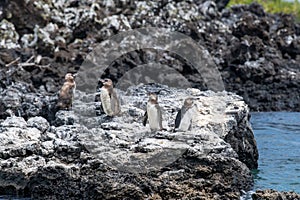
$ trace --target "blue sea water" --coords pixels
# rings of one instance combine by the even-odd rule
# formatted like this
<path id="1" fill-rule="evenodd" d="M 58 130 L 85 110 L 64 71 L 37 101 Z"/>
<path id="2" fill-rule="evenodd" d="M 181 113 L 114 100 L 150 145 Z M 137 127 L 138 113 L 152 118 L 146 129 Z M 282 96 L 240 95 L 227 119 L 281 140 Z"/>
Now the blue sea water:
<path id="1" fill-rule="evenodd" d="M 259 154 L 259 165 L 258 170 L 254 172 L 255 176 L 255 189 L 274 189 L 280 191 L 294 191 L 300 194 L 300 112 L 263 112 L 261 113 L 252 113 L 251 122 L 258 148 Z"/>

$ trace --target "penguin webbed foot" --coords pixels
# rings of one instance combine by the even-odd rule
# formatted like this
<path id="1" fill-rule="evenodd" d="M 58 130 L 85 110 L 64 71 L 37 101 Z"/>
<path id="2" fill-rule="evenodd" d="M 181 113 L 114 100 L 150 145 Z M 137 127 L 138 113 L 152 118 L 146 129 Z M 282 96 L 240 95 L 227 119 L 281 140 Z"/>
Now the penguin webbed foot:
<path id="1" fill-rule="evenodd" d="M 59 110 L 66 111 L 70 111 L 73 109 L 70 107 L 57 107 L 56 110 L 59 111 Z"/>
<path id="2" fill-rule="evenodd" d="M 151 133 L 156 133 L 162 131 L 169 131 L 165 128 L 160 128 L 162 129 L 150 129 Z"/>
<path id="3" fill-rule="evenodd" d="M 113 116 L 108 115 L 104 115 L 103 118 L 106 122 L 107 119 L 107 121 L 111 121 L 113 118 Z"/>

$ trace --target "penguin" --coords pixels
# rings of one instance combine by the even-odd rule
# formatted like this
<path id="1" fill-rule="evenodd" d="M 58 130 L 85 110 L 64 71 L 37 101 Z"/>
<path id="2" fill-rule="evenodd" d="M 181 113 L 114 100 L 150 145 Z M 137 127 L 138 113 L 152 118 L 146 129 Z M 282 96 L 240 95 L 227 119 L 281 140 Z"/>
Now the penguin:
<path id="1" fill-rule="evenodd" d="M 176 116 L 175 123 L 175 127 L 174 131 L 186 131 L 191 130 L 192 120 L 194 113 L 194 100 L 191 98 L 186 98 L 182 107 L 178 112 Z"/>
<path id="2" fill-rule="evenodd" d="M 103 87 L 102 85 L 100 92 L 101 90 L 100 99 L 102 108 L 104 113 L 107 115 L 112 117 L 113 116 L 119 115 L 121 113 L 120 102 L 116 92 L 115 91 L 113 87 L 113 83 L 111 79 L 106 78 L 104 79 L 100 79 L 101 83 L 102 81 Z"/>
<path id="3" fill-rule="evenodd" d="M 76 86 L 75 80 L 76 74 L 67 73 L 65 76 L 65 81 L 59 92 L 57 107 L 60 110 L 69 110 L 72 106 L 74 96 L 75 92 Z"/>
<path id="4" fill-rule="evenodd" d="M 156 94 L 150 92 L 149 97 L 147 104 L 147 110 L 146 110 L 143 122 L 143 124 L 145 127 L 148 119 L 149 123 L 149 124 L 151 132 L 161 130 L 163 130 L 162 123 L 162 112 L 160 107 L 158 103 L 158 98 Z"/>

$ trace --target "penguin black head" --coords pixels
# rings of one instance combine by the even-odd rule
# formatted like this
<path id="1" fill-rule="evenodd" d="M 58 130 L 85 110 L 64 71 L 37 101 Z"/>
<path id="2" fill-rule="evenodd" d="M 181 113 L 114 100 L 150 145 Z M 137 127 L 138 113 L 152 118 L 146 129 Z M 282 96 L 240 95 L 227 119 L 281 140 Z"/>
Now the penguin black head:
<path id="1" fill-rule="evenodd" d="M 111 79 L 107 78 L 103 79 L 100 79 L 100 81 L 104 87 L 109 87 L 107 88 L 113 87 L 113 83 Z"/>

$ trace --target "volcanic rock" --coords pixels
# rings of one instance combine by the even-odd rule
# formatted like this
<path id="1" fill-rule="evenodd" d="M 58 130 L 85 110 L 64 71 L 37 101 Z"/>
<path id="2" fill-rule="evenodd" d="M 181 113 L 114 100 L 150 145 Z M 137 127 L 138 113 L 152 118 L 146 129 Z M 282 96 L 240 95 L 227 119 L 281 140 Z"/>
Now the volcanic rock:
<path id="1" fill-rule="evenodd" d="M 202 91 L 195 89 L 176 89 L 154 84 L 131 87 L 125 92 L 120 93 L 122 99 L 126 99 L 126 103 L 122 104 L 122 116 L 110 118 L 94 115 L 86 118 L 88 112 L 81 112 L 86 104 L 90 105 L 83 91 L 78 91 L 72 111 L 59 111 L 55 117 L 61 122 L 55 126 L 50 126 L 46 119 L 39 117 L 30 118 L 26 121 L 21 117 L 9 117 L 0 123 L 0 171 L 2 194 L 27 196 L 38 199 L 53 198 L 57 199 L 64 198 L 119 199 L 124 197 L 142 199 L 146 198 L 189 199 L 197 197 L 213 199 L 239 199 L 242 190 L 248 190 L 252 187 L 253 181 L 249 168 L 256 167 L 258 155 L 256 145 L 251 127 L 249 123 L 249 109 L 239 96 L 231 93 L 223 92 Z M 147 99 L 147 91 L 157 91 L 160 105 L 163 109 L 163 125 L 166 130 L 155 132 L 151 132 L 148 126 L 144 127 L 142 121 Z M 197 112 L 193 119 L 192 130 L 187 132 L 173 132 L 175 116 L 187 96 L 195 98 Z M 73 119 L 72 123 L 68 123 L 69 119 Z"/>

